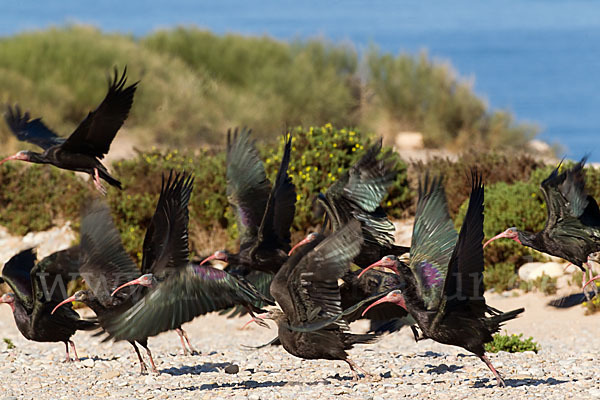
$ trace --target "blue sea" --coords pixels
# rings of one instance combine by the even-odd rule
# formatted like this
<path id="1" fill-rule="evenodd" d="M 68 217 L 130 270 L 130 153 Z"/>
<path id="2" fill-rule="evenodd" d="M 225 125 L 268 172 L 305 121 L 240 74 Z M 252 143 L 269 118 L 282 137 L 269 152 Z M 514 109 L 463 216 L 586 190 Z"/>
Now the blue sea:
<path id="1" fill-rule="evenodd" d="M 7 36 L 23 31 L 74 23 L 92 24 L 106 31 L 116 31 L 140 36 L 156 30 L 182 25 L 193 25 L 219 33 L 235 32 L 250 35 L 267 35 L 281 39 L 323 38 L 331 41 L 351 44 L 360 52 L 374 45 L 382 51 L 396 54 L 402 52 L 417 53 L 424 50 L 434 59 L 449 62 L 460 76 L 472 82 L 476 92 L 485 98 L 491 107 L 510 110 L 519 120 L 537 124 L 540 129 L 539 139 L 563 145 L 565 156 L 575 158 L 591 152 L 591 161 L 600 161 L 600 2 L 592 1 L 525 0 L 447 1 L 342 0 L 337 1 L 241 0 L 174 0 L 167 2 L 152 0 L 108 0 L 104 1 L 58 0 L 37 1 L 19 0 L 0 4 L 0 35 Z"/>

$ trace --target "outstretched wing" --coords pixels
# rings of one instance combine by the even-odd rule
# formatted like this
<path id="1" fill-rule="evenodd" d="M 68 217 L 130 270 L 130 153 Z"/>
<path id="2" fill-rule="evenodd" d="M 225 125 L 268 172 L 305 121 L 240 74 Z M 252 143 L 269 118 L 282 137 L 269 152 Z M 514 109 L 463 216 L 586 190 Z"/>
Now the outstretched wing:
<path id="1" fill-rule="evenodd" d="M 118 340 L 141 340 L 159 333 L 177 328 L 198 316 L 231 307 L 240 304 L 253 308 L 255 304 L 266 300 L 255 288 L 246 282 L 234 277 L 226 272 L 212 267 L 190 265 L 186 268 L 182 269 L 171 275 L 148 293 L 143 299 L 113 320 L 108 322 L 105 330 L 111 333 L 109 337 Z"/>
<path id="2" fill-rule="evenodd" d="M 108 206 L 97 199 L 84 210 L 80 230 L 81 241 L 80 245 L 81 257 L 80 272 L 97 299 L 106 307 L 112 307 L 117 299 L 110 296 L 111 292 L 122 284 L 138 277 L 140 273 L 135 264 L 123 247 L 119 233 L 113 222 Z M 118 292 L 115 297 L 122 300 L 129 295 L 128 291 Z"/>
<path id="3" fill-rule="evenodd" d="M 250 138 L 251 131 L 243 129 L 239 133 L 237 129 L 232 132 L 228 130 L 227 139 L 227 196 L 236 213 L 240 242 L 245 243 L 256 241 L 258 232 L 265 210 L 270 191 L 270 184 L 266 176 L 263 164 L 259 156 L 258 152 Z"/>
<path id="4" fill-rule="evenodd" d="M 417 290 L 425 305 L 428 310 L 433 310 L 437 309 L 442 298 L 444 282 L 447 274 L 450 259 L 457 240 L 457 234 L 448 211 L 447 202 L 441 176 L 431 180 L 426 174 L 424 182 L 419 182 L 419 194 L 410 250 L 410 267 L 418 284 Z"/>
<path id="5" fill-rule="evenodd" d="M 485 314 L 486 309 L 484 297 L 484 287 L 483 280 L 484 260 L 482 243 L 484 238 L 483 228 L 484 218 L 484 188 L 480 175 L 475 171 L 471 172 L 472 185 L 468 208 L 462 225 L 458 240 L 450 261 L 445 283 L 446 307 L 461 303 L 468 302 L 471 310 L 481 316 Z"/>
<path id="6" fill-rule="evenodd" d="M 93 111 L 91 111 L 64 143 L 63 148 L 75 152 L 87 154 L 94 157 L 103 158 L 105 154 L 109 152 L 110 145 L 119 129 L 127 118 L 133 102 L 133 98 L 137 87 L 138 82 L 126 87 L 125 86 L 127 80 L 126 76 L 127 68 L 125 68 L 121 77 L 119 79 L 117 69 L 115 68 L 113 81 L 109 81 L 108 92 L 100 105 Z"/>
<path id="7" fill-rule="evenodd" d="M 30 272 L 34 267 L 36 259 L 36 255 L 34 249 L 30 248 L 22 251 L 11 258 L 3 267 L 0 283 L 5 282 L 10 286 L 16 296 L 22 301 L 29 306 L 32 307 L 33 297 L 33 291 Z"/>
<path id="8" fill-rule="evenodd" d="M 287 284 L 294 308 L 292 312 L 284 308 L 284 304 L 280 302 L 275 293 L 271 293 L 280 304 L 293 325 L 299 325 L 315 321 L 317 319 L 327 319 L 342 312 L 339 286 L 338 281 L 349 269 L 351 260 L 358 255 L 362 244 L 362 237 L 360 225 L 357 221 L 353 220 L 337 231 L 328 236 L 302 258 L 288 275 Z M 344 320 L 337 322 L 345 327 Z"/>
<path id="9" fill-rule="evenodd" d="M 188 205 L 193 187 L 193 177 L 188 176 L 184 173 L 175 173 L 171 171 L 166 181 L 163 174 L 161 192 L 157 204 L 156 209 L 146 233 L 143 246 L 142 274 L 151 272 L 160 279 L 170 270 L 174 268 L 183 268 L 187 265 L 189 256 L 188 233 L 188 224 L 189 220 Z"/>
<path id="10" fill-rule="evenodd" d="M 284 152 L 275 182 L 270 193 L 258 233 L 258 246 L 267 246 L 271 248 L 277 248 L 286 252 L 290 250 L 290 245 L 291 239 L 290 228 L 294 218 L 296 197 L 295 187 L 287 171 L 290 159 L 292 138 L 290 133 L 286 137 Z"/>
<path id="11" fill-rule="evenodd" d="M 42 122 L 41 117 L 30 121 L 30 114 L 26 111 L 23 115 L 18 105 L 13 108 L 8 105 L 5 117 L 5 119 L 9 127 L 18 140 L 37 145 L 45 150 L 55 145 L 60 145 L 66 140 L 59 137 L 56 133 L 51 130 Z"/>
<path id="12" fill-rule="evenodd" d="M 393 162 L 389 158 L 389 153 L 381 159 L 377 159 L 382 147 L 382 142 L 380 140 L 369 148 L 366 153 L 348 172 L 326 191 L 325 196 L 319 197 L 325 208 L 328 217 L 332 224 L 333 231 L 338 229 L 352 219 L 358 219 L 362 225 L 365 246 L 370 244 L 389 247 L 394 243 L 394 227 L 382 208 L 380 204 L 388 189 L 397 175 L 397 171 Z"/>

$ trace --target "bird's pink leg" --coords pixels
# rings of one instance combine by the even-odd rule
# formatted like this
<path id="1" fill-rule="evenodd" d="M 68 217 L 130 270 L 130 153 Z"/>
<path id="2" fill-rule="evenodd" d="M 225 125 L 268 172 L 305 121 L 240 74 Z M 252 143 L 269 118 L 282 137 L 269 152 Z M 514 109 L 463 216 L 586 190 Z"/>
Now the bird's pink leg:
<path id="1" fill-rule="evenodd" d="M 94 184 L 96 188 L 102 195 L 106 195 L 107 192 L 103 185 L 101 184 L 99 176 L 98 169 L 96 168 L 94 168 L 94 179 L 93 177 Z"/>
<path id="2" fill-rule="evenodd" d="M 140 373 L 143 375 L 146 373 L 147 373 L 147 367 L 143 359 L 135 342 L 130 342 L 134 348 L 139 360 L 141 369 Z"/>
<path id="3" fill-rule="evenodd" d="M 565 267 L 564 266 L 563 273 L 566 273 L 567 269 L 572 265 L 574 265 L 570 262 L 569 261 Z"/>
<path id="4" fill-rule="evenodd" d="M 70 357 L 69 351 L 68 342 L 65 342 L 66 354 L 66 358 L 65 362 L 70 363 L 72 361 Z"/>
<path id="5" fill-rule="evenodd" d="M 185 344 L 184 339 L 183 333 L 181 329 L 179 328 L 175 329 L 175 330 L 179 336 L 183 350 L 183 355 L 188 355 L 189 352 Z"/>
<path id="6" fill-rule="evenodd" d="M 506 385 L 500 374 L 498 372 L 493 366 L 490 361 L 485 354 L 479 357 L 485 363 L 495 376 L 497 380 L 498 384 L 498 386 L 502 387 L 506 387 Z"/>
<path id="7" fill-rule="evenodd" d="M 152 372 L 157 374 L 159 373 L 157 369 L 153 360 L 152 354 L 149 348 L 147 347 L 145 347 L 146 351 L 150 361 L 151 367 Z"/>
<path id="8" fill-rule="evenodd" d="M 80 361 L 80 360 L 77 354 L 75 345 L 73 341 L 71 340 L 68 341 L 71 346 L 72 349 L 75 356 L 74 360 L 78 362 Z"/>
<path id="9" fill-rule="evenodd" d="M 373 377 L 373 375 L 367 371 L 362 368 L 352 360 L 348 358 L 343 361 L 346 361 L 350 367 L 351 370 L 353 375 L 353 380 L 356 381 L 360 379 L 358 374 L 357 371 L 361 372 L 365 377 Z"/>
<path id="10" fill-rule="evenodd" d="M 190 350 L 190 354 L 193 355 L 198 355 L 199 353 L 199 352 L 195 350 L 192 346 L 188 336 L 186 332 L 182 329 L 180 328 L 182 334 Z"/>

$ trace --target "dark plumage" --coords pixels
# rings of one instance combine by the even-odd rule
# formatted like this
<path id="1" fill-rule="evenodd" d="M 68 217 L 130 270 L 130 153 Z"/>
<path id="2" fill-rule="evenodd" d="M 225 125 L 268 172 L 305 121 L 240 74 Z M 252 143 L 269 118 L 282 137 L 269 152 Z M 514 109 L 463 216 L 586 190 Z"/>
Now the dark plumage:
<path id="1" fill-rule="evenodd" d="M 504 386 L 504 382 L 485 355 L 483 344 L 492 340 L 492 334 L 498 331 L 502 323 L 514 318 L 525 310 L 519 309 L 504 313 L 485 305 L 483 275 L 483 215 L 484 187 L 478 174 L 472 173 L 472 190 L 468 208 L 458 240 L 448 213 L 444 190 L 440 179 L 434 179 L 431 183 L 426 176 L 424 185 L 419 187 L 419 196 L 411 246 L 411 257 L 410 266 L 401 263 L 393 256 L 384 257 L 377 265 L 387 267 L 394 266 L 406 282 L 406 289 L 392 292 L 378 302 L 393 302 L 407 309 L 417 322 L 422 332 L 420 339 L 429 338 L 441 343 L 459 346 L 475 354 L 484 361 L 497 378 L 498 384 Z"/>
<path id="2" fill-rule="evenodd" d="M 383 143 L 379 140 L 369 148 L 363 157 L 357 162 L 324 193 L 319 195 L 317 199 L 324 208 L 331 230 L 335 231 L 351 220 L 355 219 L 361 222 L 362 232 L 364 241 L 359 254 L 353 262 L 360 267 L 366 267 L 386 255 L 392 254 L 399 256 L 410 251 L 408 247 L 394 245 L 394 226 L 380 205 L 390 186 L 394 181 L 398 172 L 394 163 L 390 158 L 390 153 L 385 154 L 379 160 Z"/>
<path id="3" fill-rule="evenodd" d="M 360 225 L 357 221 L 352 221 L 323 240 L 314 240 L 293 254 L 275 276 L 271 285 L 271 293 L 282 309 L 269 311 L 266 317 L 275 320 L 278 326 L 278 336 L 284 349 L 294 356 L 309 359 L 343 360 L 348 363 L 356 379 L 358 377 L 356 369 L 366 373 L 349 358 L 346 351 L 358 343 L 368 343 L 375 339 L 377 335 L 367 334 L 359 335 L 350 333 L 346 321 L 339 319 L 319 330 L 308 332 L 291 331 L 290 326 L 303 326 L 338 315 L 342 312 L 340 294 L 337 280 L 348 270 L 350 262 L 358 254 L 362 241 Z"/>
<path id="4" fill-rule="evenodd" d="M 109 337 L 119 340 L 139 340 L 173 329 L 179 329 L 183 323 L 190 321 L 197 316 L 237 305 L 242 305 L 251 310 L 261 310 L 254 305 L 266 300 L 256 289 L 241 278 L 237 278 L 226 272 L 209 266 L 197 265 L 189 262 L 187 230 L 188 220 L 187 204 L 191 193 L 193 180 L 182 175 L 171 176 L 163 185 L 155 214 L 148 229 L 144 242 L 142 276 L 136 279 L 123 284 L 112 293 L 118 293 L 121 288 L 133 285 L 142 285 L 149 288 L 143 290 L 134 305 L 106 324 Z M 186 334 L 182 331 L 182 343 Z"/>
<path id="5" fill-rule="evenodd" d="M 99 201 L 94 201 L 84 210 L 80 227 L 81 237 L 81 261 L 79 272 L 88 285 L 89 289 L 76 292 L 73 296 L 66 298 L 56 306 L 53 312 L 61 312 L 66 308 L 61 305 L 74 301 L 79 301 L 84 303 L 96 313 L 100 327 L 105 331 L 110 333 L 109 321 L 133 306 L 136 302 L 139 296 L 132 296 L 133 288 L 120 292 L 117 296 L 110 296 L 113 289 L 139 275 L 139 271 L 121 244 L 120 235 L 111 218 L 108 206 Z M 139 338 L 135 340 L 145 348 L 150 361 L 152 370 L 156 373 L 156 368 L 150 351 L 147 345 L 147 338 Z M 129 340 L 139 358 L 142 373 L 146 372 L 147 368 L 134 340 Z"/>
<path id="6" fill-rule="evenodd" d="M 239 252 L 232 253 L 220 249 L 201 263 L 215 259 L 229 263 L 225 270 L 237 277 L 246 279 L 256 287 L 267 299 L 272 300 L 269 289 L 273 276 L 287 259 L 291 241 L 290 228 L 294 218 L 296 197 L 295 188 L 287 172 L 291 153 L 292 137 L 289 133 L 284 139 L 284 150 L 278 172 L 273 185 L 268 180 L 258 152 L 250 138 L 250 130 L 228 132 L 227 157 L 227 193 L 228 199 L 236 214 L 240 240 Z M 245 313 L 245 308 L 237 307 L 230 315 L 239 315 Z"/>
<path id="7" fill-rule="evenodd" d="M 14 292 L 3 295 L 0 301 L 11 305 L 17 327 L 24 337 L 30 340 L 41 342 L 65 342 L 67 361 L 71 361 L 68 344 L 72 347 L 76 361 L 78 361 L 74 343 L 69 339 L 78 330 L 91 330 L 97 327 L 96 322 L 92 320 L 82 320 L 72 308 L 62 308 L 59 313 L 52 315 L 51 310 L 62 300 L 68 281 L 73 277 L 72 273 L 78 268 L 78 247 L 54 253 L 35 264 L 36 256 L 32 249 L 25 250 L 14 256 L 5 264 L 0 282 L 6 282 Z"/>
<path id="8" fill-rule="evenodd" d="M 499 238 L 509 238 L 523 245 L 554 256 L 560 257 L 576 265 L 584 272 L 584 264 L 589 268 L 588 261 L 590 254 L 600 251 L 600 210 L 595 199 L 585 191 L 585 176 L 584 165 L 586 160 L 585 156 L 581 161 L 571 168 L 559 174 L 560 164 L 541 184 L 541 190 L 544 195 L 548 217 L 545 225 L 542 231 L 536 233 L 521 231 L 515 228 L 510 228 L 487 241 L 484 246 Z"/>
<path id="9" fill-rule="evenodd" d="M 110 175 L 105 167 L 100 161 L 109 150 L 110 144 L 128 116 L 138 82 L 126 87 L 126 68 L 119 79 L 116 68 L 113 80 L 109 84 L 108 92 L 101 104 L 85 118 L 68 138 L 61 138 L 44 124 L 40 117 L 31 121 L 28 111 L 23 114 L 17 105 L 14 109 L 9 106 L 5 116 L 5 120 L 17 139 L 34 144 L 42 148 L 44 152 L 21 151 L 16 154 L 1 161 L 0 165 L 9 160 L 21 160 L 35 163 L 50 164 L 63 169 L 87 173 L 91 175 L 97 188 L 104 193 L 105 191 L 100 182 L 100 177 L 113 186 L 121 188 L 121 183 Z"/>

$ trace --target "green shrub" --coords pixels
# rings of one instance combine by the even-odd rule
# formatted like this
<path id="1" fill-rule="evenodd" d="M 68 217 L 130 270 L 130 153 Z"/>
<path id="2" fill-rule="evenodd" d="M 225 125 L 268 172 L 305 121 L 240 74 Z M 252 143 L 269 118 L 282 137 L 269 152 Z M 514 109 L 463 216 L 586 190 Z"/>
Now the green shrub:
<path id="1" fill-rule="evenodd" d="M 506 262 L 489 265 L 485 268 L 484 275 L 484 283 L 486 291 L 492 289 L 497 293 L 513 289 L 519 286 L 519 278 L 516 272 L 514 264 Z"/>
<path id="2" fill-rule="evenodd" d="M 526 292 L 538 291 L 546 295 L 551 295 L 556 294 L 557 290 L 557 277 L 551 277 L 543 273 L 542 276 L 536 278 L 536 279 L 528 281 L 521 281 L 519 287 L 522 290 Z"/>
<path id="3" fill-rule="evenodd" d="M 514 334 L 509 335 L 495 334 L 493 337 L 493 341 L 485 344 L 485 351 L 496 353 L 500 351 L 505 351 L 511 353 L 530 351 L 537 353 L 540 349 L 540 345 L 533 341 L 532 337 L 522 340 L 523 334 L 518 335 Z"/>
<path id="4" fill-rule="evenodd" d="M 449 210 L 452 217 L 456 216 L 461 206 L 469 197 L 471 189 L 470 171 L 475 168 L 482 174 L 486 187 L 499 182 L 510 184 L 520 181 L 529 181 L 536 170 L 544 166 L 543 162 L 526 153 L 518 153 L 514 154 L 503 152 L 471 152 L 462 154 L 457 160 L 437 157 L 426 162 L 418 161 L 409 165 L 409 180 L 415 188 L 418 181 L 427 173 L 433 176 L 443 175 Z"/>
<path id="5" fill-rule="evenodd" d="M 3 342 L 7 345 L 7 349 L 10 350 L 14 349 L 16 347 L 12 341 L 11 339 L 7 338 L 3 338 Z"/>
<path id="6" fill-rule="evenodd" d="M 291 126 L 320 126 L 330 121 L 337 126 L 356 126 L 365 131 L 394 134 L 401 130 L 418 130 L 423 132 L 427 146 L 460 148 L 483 145 L 487 148 L 518 148 L 533 136 L 534 128 L 513 122 L 513 117 L 505 112 L 489 111 L 482 100 L 446 66 L 437 64 L 425 56 L 379 54 L 375 50 L 361 58 L 353 47 L 317 40 L 283 42 L 267 37 L 250 37 L 234 34 L 219 35 L 193 28 L 179 28 L 156 32 L 142 38 L 119 34 L 108 34 L 87 26 L 68 26 L 23 33 L 0 39 L 0 103 L 19 103 L 35 117 L 42 116 L 49 126 L 63 135 L 68 134 L 103 97 L 106 89 L 106 76 L 114 66 L 128 66 L 130 81 L 141 80 L 126 127 L 130 140 L 141 145 L 189 146 L 221 143 L 223 131 L 232 126 L 251 126 L 261 138 L 275 138 L 277 133 Z M 0 138 L 5 140 L 5 151 L 16 149 L 16 143 L 5 124 L 0 124 Z"/>
<path id="7" fill-rule="evenodd" d="M 585 309 L 585 313 L 586 315 L 590 315 L 600 311 L 600 295 L 595 295 L 591 300 L 583 302 L 582 305 Z M 595 283 L 598 288 L 600 288 L 600 282 L 595 282 Z"/>
<path id="8" fill-rule="evenodd" d="M 373 142 L 371 136 L 363 134 L 358 130 L 345 128 L 339 129 L 333 128 L 331 124 L 327 124 L 322 127 L 311 127 L 307 129 L 299 127 L 293 130 L 292 149 L 292 156 L 290 162 L 289 173 L 296 187 L 297 196 L 296 213 L 293 226 L 294 230 L 305 232 L 308 228 L 321 222 L 314 219 L 313 204 L 316 195 L 320 192 L 324 192 L 356 162 Z M 400 216 L 412 201 L 407 181 L 406 165 L 394 152 L 391 157 L 396 160 L 399 173 L 395 182 L 387 197 L 383 200 L 383 205 L 391 216 L 396 217 Z M 276 152 L 271 147 L 267 152 L 265 163 L 268 175 L 273 179 L 279 166 L 283 149 L 283 137 Z M 384 147 L 383 153 L 393 152 L 390 148 Z"/>
<path id="9" fill-rule="evenodd" d="M 470 84 L 459 80 L 448 65 L 433 63 L 424 52 L 417 57 L 402 55 L 395 57 L 389 54 L 381 54 L 373 48 L 366 56 L 370 74 L 368 84 L 376 92 L 375 100 L 379 102 L 396 129 L 418 131 L 423 132 L 425 145 L 429 147 L 453 147 L 457 149 L 476 146 L 481 148 L 518 147 L 523 145 L 535 135 L 536 128 L 523 124 L 515 124 L 510 114 L 501 111 L 489 112 L 485 103 L 474 95 Z"/>
<path id="10" fill-rule="evenodd" d="M 78 215 L 84 198 L 91 193 L 92 184 L 85 182 L 77 177 L 72 172 L 62 171 L 48 165 L 25 165 L 25 163 L 15 161 L 3 165 L 0 170 L 0 224 L 13 233 L 23 235 L 30 231 L 40 231 L 48 229 L 56 225 L 61 225 L 70 220 L 74 222 Z"/>
<path id="11" fill-rule="evenodd" d="M 546 207 L 542 197 L 538 190 L 538 186 L 527 182 L 517 182 L 510 184 L 499 182 L 485 187 L 485 209 L 484 232 L 486 240 L 511 227 L 516 227 L 521 230 L 536 232 L 544 227 L 546 219 Z M 507 262 L 519 266 L 524 263 L 536 260 L 540 261 L 546 258 L 542 254 L 508 239 L 500 239 L 493 242 L 484 249 L 485 265 Z M 457 216 L 456 225 L 460 228 L 469 201 L 465 201 L 461 207 Z"/>

